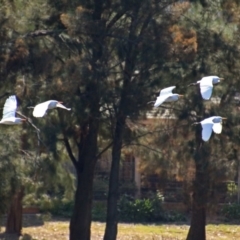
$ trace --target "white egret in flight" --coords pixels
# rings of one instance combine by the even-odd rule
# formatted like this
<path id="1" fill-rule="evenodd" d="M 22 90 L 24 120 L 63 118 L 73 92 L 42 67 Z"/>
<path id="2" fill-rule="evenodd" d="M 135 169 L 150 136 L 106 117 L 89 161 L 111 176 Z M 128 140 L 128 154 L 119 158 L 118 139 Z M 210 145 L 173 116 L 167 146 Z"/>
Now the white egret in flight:
<path id="1" fill-rule="evenodd" d="M 178 100 L 180 96 L 181 97 L 182 97 L 184 96 L 179 94 L 173 93 L 172 94 L 172 90 L 177 86 L 170 86 L 172 87 L 165 88 L 161 90 L 159 96 L 158 95 L 156 102 L 155 100 L 154 106 L 155 108 L 159 106 L 164 102 L 173 102 Z"/>
<path id="2" fill-rule="evenodd" d="M 13 125 L 20 124 L 24 121 L 26 121 L 27 120 L 22 118 L 16 117 L 17 104 L 17 100 L 15 95 L 13 95 L 6 99 L 3 110 L 3 116 L 0 122 L 0 124 Z"/>
<path id="3" fill-rule="evenodd" d="M 206 142 L 206 140 L 207 142 L 210 138 L 213 130 L 216 134 L 220 134 L 222 131 L 222 120 L 227 119 L 220 116 L 214 116 L 205 119 L 200 122 L 197 122 L 192 125 L 194 125 L 201 124 L 202 128 L 202 140 Z"/>
<path id="4" fill-rule="evenodd" d="M 69 111 L 71 110 L 71 108 L 67 108 L 63 105 L 60 103 L 63 103 L 55 100 L 50 100 L 39 104 L 35 106 L 33 112 L 33 116 L 39 118 L 39 117 L 43 117 L 46 113 L 48 109 L 49 109 L 58 108 L 56 107 L 62 108 Z"/>
<path id="5" fill-rule="evenodd" d="M 213 85 L 220 83 L 221 80 L 224 80 L 224 78 L 221 78 L 217 76 L 206 76 L 208 77 L 204 77 L 200 80 L 195 83 L 192 83 L 187 86 L 199 85 L 198 84 L 200 85 L 200 91 L 203 99 L 208 100 L 211 98 L 213 87 Z"/>

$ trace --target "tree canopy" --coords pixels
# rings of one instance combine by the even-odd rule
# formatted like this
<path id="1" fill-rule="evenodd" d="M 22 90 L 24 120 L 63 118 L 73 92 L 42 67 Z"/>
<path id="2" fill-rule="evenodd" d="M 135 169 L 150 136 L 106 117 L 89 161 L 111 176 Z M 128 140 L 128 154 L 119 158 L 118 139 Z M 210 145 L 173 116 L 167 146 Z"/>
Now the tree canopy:
<path id="1" fill-rule="evenodd" d="M 1 86 L 0 93 L 2 106 L 7 95 L 17 94 L 21 113 L 31 118 L 32 123 L 41 130 L 40 136 L 29 124 L 12 128 L 1 126 L 6 137 L 2 134 L 1 156 L 2 188 L 0 192 L 7 199 L 9 189 L 9 179 L 15 182 L 20 172 L 20 158 L 29 168 L 25 175 L 33 180 L 37 169 L 40 184 L 39 195 L 49 187 L 49 191 L 59 193 L 64 185 L 65 190 L 74 186 L 71 174 L 64 171 L 67 165 L 63 162 L 69 159 L 73 163 L 76 179 L 75 205 L 70 225 L 70 239 L 90 239 L 91 210 L 92 202 L 94 169 L 97 161 L 104 152 L 111 149 L 112 155 L 112 165 L 109 189 L 107 226 L 104 239 L 116 239 L 117 229 L 117 211 L 119 168 L 122 147 L 131 144 L 148 145 L 150 141 L 159 150 L 153 157 L 160 159 L 177 159 L 180 165 L 186 166 L 190 160 L 195 162 L 196 177 L 193 187 L 195 203 L 206 206 L 209 183 L 220 174 L 230 174 L 230 166 L 237 158 L 239 150 L 238 106 L 239 102 L 239 65 L 236 60 L 239 56 L 239 1 L 178 1 L 126 0 L 106 1 L 101 0 L 83 1 L 24 1 L 20 0 L 8 1 L 2 0 L 0 8 L 0 78 Z M 129 131 L 128 121 L 136 122 L 140 119 L 144 119 L 152 108 L 147 102 L 154 99 L 160 88 L 176 85 L 177 92 L 185 94 L 185 98 L 172 106 L 166 105 L 170 112 L 176 116 L 176 123 L 171 131 L 164 125 L 145 138 L 138 138 L 135 131 Z M 200 142 L 198 129 L 191 126 L 194 121 L 199 121 L 214 114 L 229 118 L 220 136 L 215 136 L 205 145 Z M 185 87 L 190 83 L 198 80 L 207 75 L 218 75 L 227 79 L 214 89 L 212 101 L 202 101 L 198 87 Z M 71 113 L 60 109 L 49 111 L 46 117 L 38 119 L 32 118 L 32 109 L 27 108 L 50 99 L 62 100 L 65 105 L 72 108 Z M 191 229 L 188 238 L 196 240 L 196 222 L 193 214 Z M 177 147 L 171 152 L 167 150 L 169 143 Z M 202 227 L 206 216 L 201 211 Z M 199 187 L 200 179 L 205 179 L 203 187 Z M 143 136 L 148 130 L 142 128 L 140 132 Z M 204 236 L 204 228 L 201 228 L 199 236 Z M 146 155 L 151 156 L 153 148 Z M 37 162 L 32 164 L 28 158 Z"/>

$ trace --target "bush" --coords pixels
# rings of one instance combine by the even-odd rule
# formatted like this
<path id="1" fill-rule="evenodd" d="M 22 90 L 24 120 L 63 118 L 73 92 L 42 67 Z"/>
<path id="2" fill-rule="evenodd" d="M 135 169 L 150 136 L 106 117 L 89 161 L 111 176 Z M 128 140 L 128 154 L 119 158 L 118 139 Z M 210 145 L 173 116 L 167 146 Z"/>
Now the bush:
<path id="1" fill-rule="evenodd" d="M 120 207 L 120 218 L 122 221 L 139 222 L 145 222 L 150 220 L 153 212 L 154 210 L 152 205 L 149 199 L 142 199 L 144 200 L 136 199 L 138 200 L 130 201 L 122 200 L 122 201 L 119 207 Z"/>
<path id="2" fill-rule="evenodd" d="M 140 199 L 134 199 L 130 197 L 127 195 L 123 195 L 119 202 L 119 209 L 120 221 L 129 222 L 149 222 L 147 223 L 156 222 L 167 222 L 186 221 L 186 217 L 182 214 L 177 212 L 171 211 L 164 211 L 162 204 L 164 199 L 161 193 L 157 192 L 158 193 L 154 194 L 148 198 Z"/>
<path id="3" fill-rule="evenodd" d="M 104 201 L 95 201 L 97 202 L 93 202 L 92 213 L 92 220 L 95 221 L 106 221 L 106 211 L 107 213 L 106 202 Z"/>
<path id="4" fill-rule="evenodd" d="M 181 214 L 176 212 L 170 211 L 164 211 L 162 205 L 164 199 L 160 192 L 155 193 L 148 198 L 140 199 L 135 199 L 128 195 L 123 195 L 118 202 L 119 220 L 125 222 L 146 222 L 150 223 L 157 222 L 168 222 L 183 221 L 187 219 Z M 47 195 L 43 195 L 38 199 L 34 199 L 32 195 L 30 195 L 25 198 L 25 204 L 39 206 L 41 213 L 45 214 L 47 217 L 52 215 L 62 217 L 70 218 L 73 212 L 74 206 L 74 200 L 62 198 L 52 197 L 52 198 Z M 105 221 L 107 212 L 106 201 L 94 201 L 92 209 L 92 221 Z"/>
<path id="5" fill-rule="evenodd" d="M 73 211 L 74 202 L 70 199 L 56 197 L 50 197 L 49 195 L 45 194 L 41 195 L 41 197 L 39 198 L 35 198 L 37 197 L 33 194 L 30 194 L 26 195 L 23 202 L 24 206 L 35 206 L 39 207 L 41 213 L 48 214 L 50 214 L 65 217 L 70 217 Z"/>
<path id="6" fill-rule="evenodd" d="M 228 221 L 235 220 L 240 220 L 240 205 L 238 204 L 228 204 L 230 205 L 225 205 L 221 210 L 221 212 L 220 212 L 223 217 Z"/>

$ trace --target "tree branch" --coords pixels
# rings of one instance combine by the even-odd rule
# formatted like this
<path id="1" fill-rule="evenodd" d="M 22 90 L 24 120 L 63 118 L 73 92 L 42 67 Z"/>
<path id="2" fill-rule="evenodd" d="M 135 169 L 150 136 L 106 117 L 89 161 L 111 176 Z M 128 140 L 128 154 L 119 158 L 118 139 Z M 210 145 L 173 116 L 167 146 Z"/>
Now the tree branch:
<path id="1" fill-rule="evenodd" d="M 183 125 L 176 126 L 171 128 L 158 130 L 154 131 L 150 131 L 146 133 L 139 135 L 132 139 L 132 141 L 136 140 L 147 135 L 152 134 L 163 132 L 167 132 L 171 130 L 177 129 L 185 126 L 189 126 L 189 124 L 181 124 Z"/>
<path id="2" fill-rule="evenodd" d="M 21 113 L 17 111 L 16 113 L 27 120 L 27 121 L 37 132 L 41 132 L 40 131 L 32 122 L 32 120 Z"/>
<path id="3" fill-rule="evenodd" d="M 121 147 L 134 146 L 138 146 L 146 148 L 154 152 L 161 153 L 162 153 L 162 152 L 148 146 L 143 144 L 135 143 L 129 143 L 131 144 L 126 144 Z"/>
<path id="4" fill-rule="evenodd" d="M 107 33 L 117 21 L 124 15 L 125 11 L 120 11 L 122 12 L 118 12 L 112 19 L 108 24 L 106 28 Z"/>
<path id="5" fill-rule="evenodd" d="M 72 152 L 72 150 L 67 137 L 64 136 L 64 143 L 68 154 L 75 168 L 77 169 L 78 165 L 77 161 Z"/>
<path id="6" fill-rule="evenodd" d="M 141 30 L 139 34 L 138 39 L 141 38 L 144 33 L 144 32 L 148 25 L 152 17 L 152 13 L 150 10 L 150 12 L 146 18 L 142 26 Z"/>
<path id="7" fill-rule="evenodd" d="M 35 30 L 37 31 L 30 32 L 22 36 L 25 38 L 28 37 L 38 37 L 52 35 L 59 34 L 65 31 L 66 30 L 43 30 L 39 29 L 41 30 Z"/>
<path id="8" fill-rule="evenodd" d="M 104 148 L 103 149 L 103 150 L 99 152 L 96 156 L 96 158 L 98 158 L 106 151 L 112 146 L 113 142 L 111 142 Z"/>

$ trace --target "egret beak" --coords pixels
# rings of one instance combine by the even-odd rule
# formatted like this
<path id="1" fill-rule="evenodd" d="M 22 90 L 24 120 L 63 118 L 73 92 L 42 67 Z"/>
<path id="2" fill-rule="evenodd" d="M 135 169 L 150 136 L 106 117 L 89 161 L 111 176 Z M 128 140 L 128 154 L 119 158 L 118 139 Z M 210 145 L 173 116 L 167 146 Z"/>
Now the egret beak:
<path id="1" fill-rule="evenodd" d="M 181 94 L 177 95 L 180 97 L 184 97 L 184 95 L 179 95 Z"/>
<path id="2" fill-rule="evenodd" d="M 222 117 L 222 120 L 226 120 L 227 118 Z"/>
<path id="3" fill-rule="evenodd" d="M 63 104 L 63 102 L 62 101 L 58 101 L 58 103 Z"/>
<path id="4" fill-rule="evenodd" d="M 219 80 L 224 80 L 224 78 L 219 78 Z"/>

